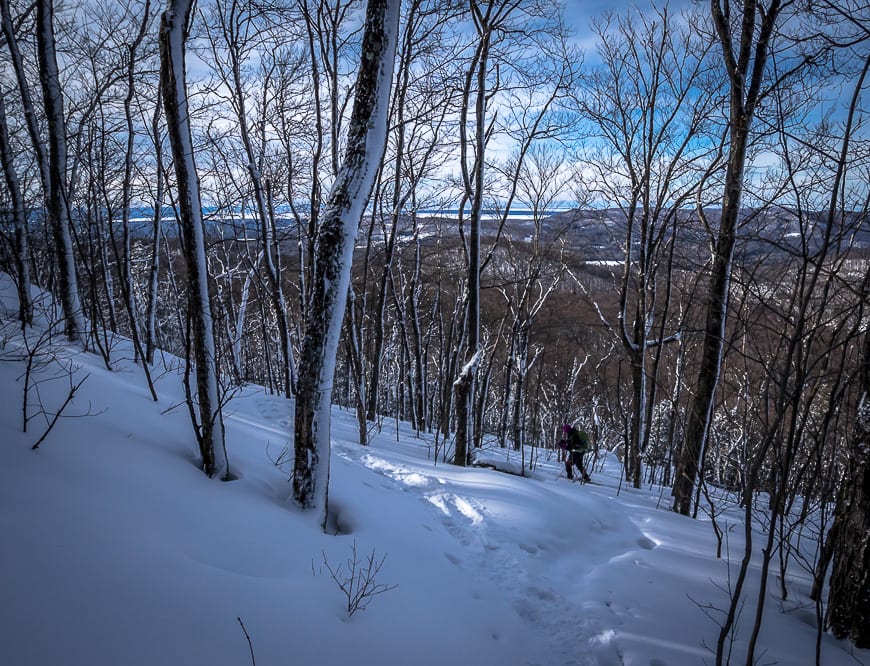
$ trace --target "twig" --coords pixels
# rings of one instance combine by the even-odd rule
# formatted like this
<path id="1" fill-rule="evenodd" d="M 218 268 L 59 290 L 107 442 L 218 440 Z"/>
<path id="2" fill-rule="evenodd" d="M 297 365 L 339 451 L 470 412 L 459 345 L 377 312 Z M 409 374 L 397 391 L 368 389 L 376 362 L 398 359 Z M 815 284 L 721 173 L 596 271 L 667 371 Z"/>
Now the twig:
<path id="1" fill-rule="evenodd" d="M 252 666 L 256 666 L 255 657 L 251 639 L 241 618 L 237 617 L 239 623 L 248 642 L 251 658 Z"/>
<path id="2" fill-rule="evenodd" d="M 355 539 L 352 546 L 352 555 L 346 560 L 347 572 L 343 573 L 341 564 L 334 568 L 329 563 L 324 552 L 322 552 L 323 562 L 333 580 L 346 597 L 346 608 L 349 618 L 358 610 L 365 610 L 373 597 L 395 589 L 397 585 L 392 585 L 377 583 L 376 578 L 386 559 L 386 555 L 377 560 L 374 548 L 365 561 L 360 561 L 357 552 Z"/>
<path id="3" fill-rule="evenodd" d="M 32 446 L 32 450 L 36 450 L 39 446 L 46 438 L 53 428 L 65 409 L 74 397 L 76 392 L 90 375 L 87 375 L 76 384 L 71 387 L 65 400 L 53 417 L 45 431 L 36 443 Z"/>

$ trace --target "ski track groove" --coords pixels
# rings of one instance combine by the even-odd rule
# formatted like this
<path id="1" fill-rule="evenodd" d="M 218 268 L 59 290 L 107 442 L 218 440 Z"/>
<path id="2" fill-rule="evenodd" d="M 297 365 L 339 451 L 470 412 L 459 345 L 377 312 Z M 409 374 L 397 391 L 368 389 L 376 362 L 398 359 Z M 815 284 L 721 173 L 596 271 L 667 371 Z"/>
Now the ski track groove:
<path id="1" fill-rule="evenodd" d="M 622 624 L 615 609 L 608 604 L 608 614 L 614 617 L 608 628 L 589 616 L 597 614 L 588 604 L 567 597 L 554 588 L 553 580 L 541 576 L 531 577 L 523 563 L 526 558 L 546 556 L 545 548 L 536 544 L 510 539 L 511 529 L 490 513 L 482 503 L 464 495 L 460 486 L 416 464 L 403 465 L 380 456 L 370 448 L 335 445 L 332 452 L 350 462 L 366 467 L 388 481 L 385 486 L 416 494 L 431 506 L 434 516 L 461 547 L 460 551 L 474 553 L 477 557 L 468 559 L 449 552 L 443 554 L 456 567 L 474 566 L 503 592 L 517 614 L 538 630 L 548 648 L 545 654 L 527 666 L 617 666 L 623 663 L 621 651 L 616 643 L 617 633 L 613 628 Z M 264 395 L 257 402 L 259 412 L 275 429 L 285 432 L 289 444 L 292 434 L 292 421 L 283 398 L 276 400 Z M 540 613 L 541 600 L 546 601 L 548 612 Z"/>
<path id="2" fill-rule="evenodd" d="M 341 448 L 334 451 L 341 457 L 365 466 L 408 491 L 416 492 L 421 499 L 430 503 L 441 524 L 462 547 L 462 551 L 477 554 L 473 565 L 501 589 L 517 614 L 525 621 L 534 626 L 549 645 L 546 655 L 528 666 L 547 666 L 554 663 L 563 666 L 616 666 L 623 661 L 615 644 L 615 631 L 600 626 L 589 618 L 589 610 L 553 588 L 552 581 L 543 577 L 530 577 L 523 563 L 524 558 L 540 557 L 544 549 L 526 542 L 499 538 L 494 532 L 509 533 L 509 529 L 492 516 L 480 502 L 464 496 L 457 485 L 422 470 L 394 463 L 378 456 L 372 450 L 360 451 Z M 448 552 L 444 556 L 453 564 L 460 567 L 468 566 L 469 561 Z M 549 611 L 543 615 L 539 610 L 540 605 L 531 599 L 547 601 Z M 476 520 L 469 516 L 469 507 L 480 517 Z M 420 483 L 420 477 L 427 478 L 427 483 Z M 609 613 L 616 615 L 612 607 Z"/>

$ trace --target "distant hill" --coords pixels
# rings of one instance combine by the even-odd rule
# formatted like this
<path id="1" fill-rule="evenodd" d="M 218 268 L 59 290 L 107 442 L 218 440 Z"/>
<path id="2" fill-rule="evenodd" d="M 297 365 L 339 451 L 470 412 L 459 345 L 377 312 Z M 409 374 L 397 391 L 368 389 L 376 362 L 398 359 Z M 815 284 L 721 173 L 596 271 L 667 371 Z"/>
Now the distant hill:
<path id="1" fill-rule="evenodd" d="M 787 208 L 759 209 L 746 208 L 742 214 L 743 220 L 738 231 L 737 254 L 744 260 L 758 259 L 781 252 L 800 253 L 804 244 L 811 254 L 817 252 L 824 240 L 826 211 L 802 213 L 804 224 L 796 211 Z M 563 237 L 590 261 L 618 261 L 622 259 L 626 233 L 626 217 L 620 209 L 582 209 L 576 208 L 545 212 L 541 218 L 541 233 L 545 239 Z M 870 224 L 866 213 L 850 212 L 836 222 L 831 239 L 840 250 L 870 250 Z M 458 211 L 449 209 L 421 211 L 417 216 L 417 235 L 427 245 L 438 239 L 458 239 Z M 206 210 L 206 224 L 222 237 L 255 240 L 258 234 L 258 222 L 250 213 L 223 215 L 213 210 Z M 699 251 L 708 256 L 708 234 L 695 209 L 677 211 L 682 253 L 697 259 Z M 517 241 L 532 239 L 535 228 L 531 211 L 515 208 L 508 216 L 502 235 Z M 145 208 L 131 211 L 131 222 L 135 236 L 148 237 L 151 233 L 153 211 Z M 498 231 L 499 217 L 494 211 L 486 211 L 482 219 L 482 234 L 491 241 Z M 413 218 L 405 213 L 400 220 L 398 234 L 399 242 L 408 242 L 414 237 Z M 296 239 L 296 219 L 285 215 L 278 218 L 279 234 Z M 164 213 L 164 231 L 173 236 L 174 218 L 168 208 Z M 705 210 L 709 225 L 715 230 L 720 212 L 713 208 Z M 365 242 L 367 236 L 361 231 L 358 243 Z M 374 242 L 378 244 L 381 234 L 375 234 Z"/>

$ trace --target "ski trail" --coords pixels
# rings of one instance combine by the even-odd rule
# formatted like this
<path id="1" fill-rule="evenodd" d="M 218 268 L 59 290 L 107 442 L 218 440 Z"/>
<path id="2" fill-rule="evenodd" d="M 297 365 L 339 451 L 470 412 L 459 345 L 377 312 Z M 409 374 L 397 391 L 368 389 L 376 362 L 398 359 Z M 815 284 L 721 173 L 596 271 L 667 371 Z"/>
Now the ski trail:
<path id="1" fill-rule="evenodd" d="M 521 507 L 523 511 L 531 511 L 543 526 L 538 534 L 521 533 L 511 524 L 510 507 L 504 508 L 504 494 L 497 491 L 504 477 L 499 471 L 443 467 L 394 451 L 385 451 L 382 456 L 377 449 L 338 443 L 332 449 L 333 455 L 366 468 L 382 478 L 384 487 L 414 494 L 431 507 L 433 517 L 457 543 L 457 547 L 443 554 L 450 563 L 491 581 L 522 620 L 534 627 L 546 647 L 539 658 L 526 666 L 620 666 L 626 662 L 620 645 L 621 629 L 633 611 L 614 601 L 585 601 L 584 588 L 588 585 L 605 586 L 611 560 L 622 560 L 656 547 L 656 541 L 639 531 L 636 541 L 623 544 L 626 518 L 615 513 L 589 517 L 575 527 L 558 535 L 547 532 L 555 520 L 546 513 L 552 509 L 551 503 Z M 289 433 L 292 415 L 287 412 L 287 401 L 264 396 L 256 402 L 261 416 L 278 432 Z M 589 492 L 607 492 L 606 487 L 565 485 L 563 479 L 545 481 L 545 492 L 565 494 L 569 503 Z M 590 570 L 579 570 L 569 556 L 581 546 L 585 563 L 600 550 L 600 564 Z M 521 483 L 543 483 L 528 478 Z M 487 486 L 497 488 L 488 495 Z"/>
<path id="2" fill-rule="evenodd" d="M 570 570 L 570 563 L 560 562 L 561 553 L 557 543 L 521 536 L 502 514 L 488 509 L 487 502 L 464 492 L 463 482 L 449 477 L 463 474 L 452 470 L 439 474 L 411 463 L 404 465 L 382 457 L 370 450 L 363 452 L 342 448 L 335 452 L 345 459 L 355 461 L 400 486 L 407 492 L 414 492 L 431 505 L 435 516 L 460 546 L 456 553 L 446 552 L 445 557 L 457 567 L 471 567 L 477 575 L 483 575 L 496 584 L 517 614 L 526 622 L 537 628 L 537 632 L 548 646 L 546 653 L 533 666 L 556 664 L 567 666 L 617 666 L 623 663 L 614 627 L 622 623 L 615 616 L 612 625 L 601 623 L 582 600 L 582 572 Z M 552 577 L 528 573 L 540 570 L 541 566 L 528 566 L 530 558 L 543 558 L 554 562 Z M 470 492 L 478 492 L 477 488 L 470 484 Z M 576 580 L 568 579 L 571 574 Z"/>

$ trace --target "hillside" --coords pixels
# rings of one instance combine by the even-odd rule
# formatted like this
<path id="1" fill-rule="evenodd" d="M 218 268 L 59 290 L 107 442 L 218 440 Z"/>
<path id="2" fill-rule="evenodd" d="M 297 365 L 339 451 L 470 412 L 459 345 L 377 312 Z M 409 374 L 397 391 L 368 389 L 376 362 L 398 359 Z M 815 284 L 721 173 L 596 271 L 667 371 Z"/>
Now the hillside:
<path id="1" fill-rule="evenodd" d="M 607 454 L 596 465 L 593 485 L 570 484 L 556 459 L 542 459 L 527 478 L 483 468 L 460 469 L 434 461 L 427 437 L 417 437 L 405 425 L 386 422 L 366 449 L 354 443 L 355 417 L 334 410 L 331 505 L 340 534 L 327 536 L 290 502 L 286 454 L 293 405 L 252 385 L 236 392 L 226 420 L 230 461 L 236 480 L 221 484 L 199 472 L 176 360 L 164 356 L 157 385 L 160 401 L 152 402 L 125 340 L 116 340 L 114 371 L 107 371 L 97 356 L 55 344 L 35 375 L 42 382 L 30 393 L 30 414 L 37 414 L 36 389 L 43 408 L 53 413 L 70 391 L 68 366 L 75 382 L 85 379 L 72 402 L 36 451 L 30 449 L 47 427 L 44 419 L 33 418 L 26 434 L 21 429 L 25 349 L 9 311 L 10 284 L 4 280 L 0 385 L 0 526 L 5 544 L 0 551 L 0 663 L 18 666 L 92 666 L 340 664 L 671 665 L 709 663 L 718 627 L 709 617 L 725 605 L 726 562 L 715 558 L 715 539 L 707 520 L 692 521 L 667 512 L 660 488 L 620 489 L 618 462 Z M 769 599 L 762 638 L 763 663 L 811 664 L 816 633 L 805 580 L 789 580 L 790 600 Z M 382 565 L 373 582 L 393 588 L 371 598 L 371 606 L 348 617 L 345 597 L 328 572 L 328 563 L 341 579 L 355 544 L 360 568 L 371 553 Z M 870 653 L 850 654 L 849 644 L 822 637 L 824 665 L 870 664 Z M 733 645 L 734 663 L 742 663 L 750 613 L 748 607 Z M 738 512 L 726 514 L 732 554 L 741 549 Z M 496 448 L 485 457 L 499 467 L 515 467 L 514 454 Z"/>

